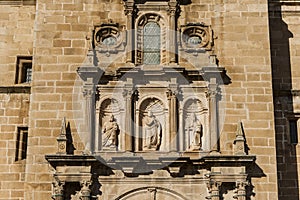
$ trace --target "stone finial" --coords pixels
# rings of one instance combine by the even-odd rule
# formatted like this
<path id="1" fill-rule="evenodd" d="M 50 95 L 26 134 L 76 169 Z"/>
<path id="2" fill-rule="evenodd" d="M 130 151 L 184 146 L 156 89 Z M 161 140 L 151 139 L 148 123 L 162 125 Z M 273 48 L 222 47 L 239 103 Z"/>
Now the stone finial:
<path id="1" fill-rule="evenodd" d="M 66 127 L 66 121 L 65 116 L 62 121 L 61 131 L 60 134 L 57 139 L 58 146 L 58 150 L 57 154 L 67 154 L 67 144 Z"/>
<path id="2" fill-rule="evenodd" d="M 246 142 L 244 135 L 243 128 L 241 120 L 240 122 L 238 122 L 237 128 L 236 137 L 234 141 L 234 154 L 237 155 L 246 155 L 245 140 Z"/>

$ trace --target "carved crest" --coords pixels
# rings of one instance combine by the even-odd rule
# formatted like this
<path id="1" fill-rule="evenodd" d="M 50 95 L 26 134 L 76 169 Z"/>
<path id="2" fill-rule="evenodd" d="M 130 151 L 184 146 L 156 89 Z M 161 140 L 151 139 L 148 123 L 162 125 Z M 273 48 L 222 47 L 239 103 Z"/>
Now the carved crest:
<path id="1" fill-rule="evenodd" d="M 94 34 L 94 38 L 93 38 L 95 49 L 101 53 L 116 53 L 119 51 L 123 51 L 124 49 L 125 44 L 124 33 L 122 32 L 122 28 L 116 23 L 109 23 L 105 24 L 101 24 L 100 26 L 95 26 Z"/>
<path id="2" fill-rule="evenodd" d="M 211 27 L 202 23 L 189 23 L 189 24 L 181 26 L 181 49 L 188 52 L 192 52 L 205 51 L 212 50 L 213 42 L 213 33 Z"/>

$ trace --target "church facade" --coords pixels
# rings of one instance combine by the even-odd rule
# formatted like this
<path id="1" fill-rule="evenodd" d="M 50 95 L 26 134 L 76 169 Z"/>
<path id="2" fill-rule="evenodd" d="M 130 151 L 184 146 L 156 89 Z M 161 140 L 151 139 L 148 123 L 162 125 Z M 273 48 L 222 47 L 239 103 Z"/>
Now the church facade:
<path id="1" fill-rule="evenodd" d="M 211 1 L 167 0 L 163 1 L 149 0 L 28 0 L 0 1 L 1 45 L 0 74 L 0 149 L 0 199 L 26 200 L 37 199 L 72 200 L 131 200 L 144 199 L 159 200 L 172 199 L 176 200 L 199 199 L 223 200 L 278 199 L 299 199 L 298 134 L 300 130 L 300 88 L 299 58 L 300 32 L 298 28 L 300 1 L 248 1 L 234 0 L 230 1 L 216 0 Z"/>

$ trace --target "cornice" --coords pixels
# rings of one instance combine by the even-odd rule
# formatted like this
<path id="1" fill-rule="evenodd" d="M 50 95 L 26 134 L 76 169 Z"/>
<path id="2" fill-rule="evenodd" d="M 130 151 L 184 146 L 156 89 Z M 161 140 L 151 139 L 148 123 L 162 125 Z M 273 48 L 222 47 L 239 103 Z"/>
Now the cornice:
<path id="1" fill-rule="evenodd" d="M 0 0 L 0 5 L 20 5 L 18 6 L 27 5 L 36 5 L 36 0 Z"/>
<path id="2" fill-rule="evenodd" d="M 16 85 L 14 86 L 0 86 L 0 93 L 4 93 L 8 94 L 15 93 L 25 93 L 30 94 L 31 92 L 31 86 L 29 85 Z"/>
<path id="3" fill-rule="evenodd" d="M 300 0 L 272 0 L 270 1 L 269 2 L 269 3 L 274 4 L 289 5 L 300 5 Z"/>

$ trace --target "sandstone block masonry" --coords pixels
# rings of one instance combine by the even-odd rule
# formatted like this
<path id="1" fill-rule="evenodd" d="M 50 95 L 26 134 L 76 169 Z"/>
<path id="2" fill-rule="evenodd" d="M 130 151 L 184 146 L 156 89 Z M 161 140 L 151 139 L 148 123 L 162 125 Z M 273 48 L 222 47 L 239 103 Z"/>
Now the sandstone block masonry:
<path id="1" fill-rule="evenodd" d="M 135 25 L 128 22 L 123 1 L 85 0 L 48 0 L 24 1 L 0 1 L 0 150 L 0 199 L 30 200 L 35 199 L 49 199 L 52 194 L 53 168 L 45 159 L 45 155 L 56 154 L 57 150 L 56 140 L 61 130 L 61 120 L 66 117 L 74 148 L 74 155 L 81 155 L 85 148 L 79 135 L 74 116 L 74 86 L 80 87 L 81 82 L 76 72 L 77 68 L 89 62 L 86 55 L 91 47 L 94 26 L 104 24 L 114 23 L 125 29 L 132 29 Z M 299 106 L 300 74 L 298 69 L 299 55 L 299 6 L 285 1 L 281 4 L 269 1 L 237 0 L 224 1 L 220 0 L 196 0 L 189 3 L 181 2 L 176 28 L 192 23 L 202 23 L 210 26 L 213 31 L 213 50 L 209 53 L 217 56 L 218 65 L 225 68 L 231 83 L 222 86 L 223 92 L 218 105 L 221 110 L 219 114 L 221 119 L 220 130 L 220 154 L 224 156 L 234 154 L 233 142 L 235 140 L 238 121 L 242 122 L 249 155 L 256 155 L 256 164 L 251 183 L 254 187 L 255 195 L 249 194 L 252 199 L 299 199 L 298 144 L 291 144 L 290 121 L 296 122 L 296 129 L 299 134 Z M 18 57 L 32 56 L 33 60 L 31 83 L 16 84 Z M 108 67 L 112 76 L 120 66 L 124 66 L 127 59 L 124 53 L 118 60 Z M 28 126 L 26 157 L 22 156 L 23 134 Z M 186 60 L 180 59 L 181 66 L 190 66 Z M 111 63 L 112 56 L 103 55 Z M 113 184 L 110 180 L 104 178 L 108 185 Z M 99 65 L 104 64 L 101 56 Z M 195 191 L 190 191 L 190 196 L 194 195 Z M 145 179 L 136 179 L 141 182 Z M 133 27 L 127 27 L 129 23 Z"/>

